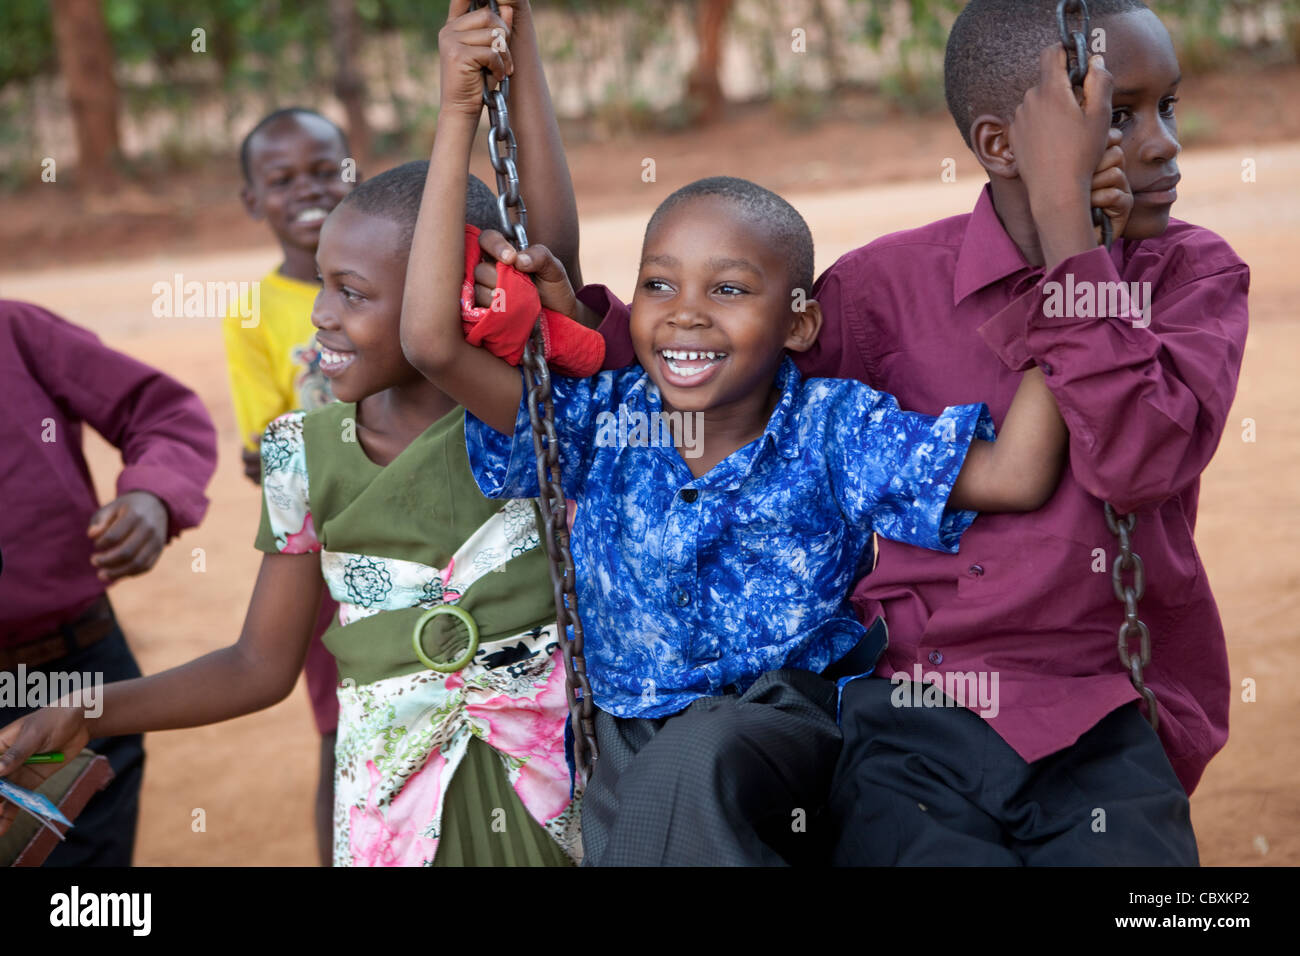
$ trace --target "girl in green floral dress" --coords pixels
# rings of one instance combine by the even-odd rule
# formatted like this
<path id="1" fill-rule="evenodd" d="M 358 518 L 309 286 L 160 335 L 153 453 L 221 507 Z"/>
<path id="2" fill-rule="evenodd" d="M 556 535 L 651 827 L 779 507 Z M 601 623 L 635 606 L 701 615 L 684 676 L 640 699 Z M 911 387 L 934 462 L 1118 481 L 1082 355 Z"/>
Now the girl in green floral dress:
<path id="1" fill-rule="evenodd" d="M 79 751 L 89 738 L 193 726 L 221 721 L 272 705 L 291 693 L 308 647 L 323 581 L 341 608 L 324 641 L 339 662 L 341 714 L 336 752 L 335 865 L 562 865 L 577 861 L 581 844 L 563 738 L 567 709 L 550 586 L 532 501 L 489 501 L 478 491 L 465 454 L 464 412 L 405 361 L 398 337 L 408 249 L 428 163 L 409 163 L 364 183 L 331 213 L 322 229 L 317 257 L 323 284 L 313 312 L 325 371 L 340 402 L 306 413 L 289 413 L 270 424 L 262 442 L 264 503 L 256 546 L 265 553 L 239 643 L 158 675 L 106 685 L 98 719 L 72 707 L 47 707 L 0 731 L 0 740 L 17 764 L 37 750 Z M 490 226 L 495 200 L 481 182 L 469 190 L 469 221 Z M 477 646 L 467 637 L 469 620 L 477 632 Z"/>

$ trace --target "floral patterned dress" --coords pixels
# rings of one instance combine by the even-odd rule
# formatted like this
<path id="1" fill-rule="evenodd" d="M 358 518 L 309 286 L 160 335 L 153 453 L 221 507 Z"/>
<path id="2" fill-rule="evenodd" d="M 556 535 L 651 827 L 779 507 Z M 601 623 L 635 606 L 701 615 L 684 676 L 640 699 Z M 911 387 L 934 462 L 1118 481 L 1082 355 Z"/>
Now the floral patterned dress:
<path id="1" fill-rule="evenodd" d="M 564 746 L 564 676 L 535 504 L 530 501 L 490 501 L 477 490 L 466 456 L 463 409 L 438 420 L 386 467 L 371 462 L 355 438 L 356 404 L 338 403 L 308 413 L 294 412 L 273 420 L 263 438 L 263 511 L 256 546 L 265 552 L 291 554 L 319 551 L 323 578 L 341 610 L 323 640 L 339 662 L 340 720 L 336 753 L 334 864 L 338 865 L 561 865 L 579 860 L 581 843 Z M 468 665 L 453 674 L 440 673 L 421 663 L 413 644 L 414 627 L 426 610 L 446 603 L 469 613 L 478 626 L 480 645 Z M 422 649 L 436 661 L 454 661 L 467 646 L 465 626 L 450 614 L 433 617 L 422 631 Z"/>

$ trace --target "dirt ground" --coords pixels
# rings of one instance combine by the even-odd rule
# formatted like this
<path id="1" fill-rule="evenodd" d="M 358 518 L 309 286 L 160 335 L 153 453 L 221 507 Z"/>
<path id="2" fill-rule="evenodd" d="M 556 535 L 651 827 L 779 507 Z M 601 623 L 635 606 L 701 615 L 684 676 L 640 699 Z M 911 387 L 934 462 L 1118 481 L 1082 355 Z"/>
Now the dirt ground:
<path id="1" fill-rule="evenodd" d="M 568 122 L 563 131 L 581 213 L 584 217 L 655 205 L 674 188 L 695 179 L 723 173 L 752 179 L 781 193 L 829 193 L 877 184 L 938 178 L 941 162 L 952 158 L 961 177 L 980 172 L 945 111 L 918 116 L 904 113 L 876 92 L 849 91 L 790 105 L 732 105 L 717 126 L 676 132 L 631 131 L 596 122 Z M 157 254 L 255 249 L 266 241 L 264 226 L 247 219 L 237 198 L 240 184 L 237 162 L 232 155 L 197 167 L 163 168 L 144 160 L 134 163 L 137 178 L 108 196 L 84 197 L 73 188 L 76 173 L 59 168 L 57 183 L 34 182 L 21 192 L 0 196 L 0 269 L 7 271 L 93 261 L 128 261 Z M 1189 76 L 1180 91 L 1180 134 L 1186 148 L 1238 147 L 1246 157 L 1260 145 L 1300 140 L 1300 111 L 1291 106 L 1300 95 L 1300 65 L 1263 65 L 1247 59 L 1236 61 L 1208 76 Z M 403 156 L 389 156 L 361 170 L 369 176 L 409 158 L 428 158 L 427 145 Z M 473 170 L 490 184 L 494 181 L 481 143 Z M 645 158 L 655 160 L 657 182 L 646 184 L 642 178 Z"/>
<path id="2" fill-rule="evenodd" d="M 1234 686 L 1230 742 L 1211 764 L 1191 803 L 1203 863 L 1211 865 L 1300 864 L 1300 697 L 1293 674 L 1300 672 L 1300 507 L 1293 498 L 1300 461 L 1300 419 L 1294 414 L 1300 379 L 1300 320 L 1294 308 L 1300 239 L 1300 130 L 1291 142 L 1265 145 L 1242 134 L 1234 145 L 1188 150 L 1177 214 L 1222 234 L 1253 267 L 1252 325 L 1240 387 L 1220 450 L 1204 477 L 1197 540 L 1225 620 Z M 101 235 L 93 247 L 83 237 L 95 224 L 84 222 L 66 257 L 54 257 L 50 241 L 76 232 L 55 209 L 43 234 L 25 207 L 5 224 L 0 296 L 34 301 L 96 331 L 106 342 L 174 375 L 204 398 L 219 431 L 221 457 L 205 523 L 173 543 L 149 576 L 116 584 L 110 594 L 146 673 L 183 662 L 236 640 L 259 563 L 251 544 L 258 520 L 258 491 L 241 473 L 217 319 L 156 319 L 151 313 L 153 283 L 172 279 L 231 280 L 258 278 L 276 263 L 276 250 L 242 224 L 222 233 L 201 221 L 238 215 L 229 202 L 215 207 L 195 199 L 195 236 L 183 240 L 164 230 L 146 242 Z M 762 168 L 808 218 L 818 245 L 818 268 L 880 234 L 969 210 L 981 184 L 952 129 L 926 125 L 891 134 L 880 177 L 841 178 L 855 157 L 881 155 L 875 131 L 809 131 L 797 152 L 809 167 L 776 175 L 790 159 L 790 146 L 765 147 L 757 120 L 747 120 L 749 137 L 731 135 L 707 163 L 683 145 L 656 151 L 660 182 L 640 184 L 642 146 L 576 148 L 573 164 L 584 211 L 584 276 L 629 294 L 639 241 L 648 212 L 671 185 L 710 171 L 756 176 Z M 150 735 L 137 861 L 141 865 L 314 865 L 312 821 L 317 741 L 302 683 L 289 700 L 268 711 L 212 727 Z M 92 434 L 86 448 L 102 499 L 109 500 L 120 461 L 116 451 Z M 944 156 L 959 157 L 957 183 L 940 183 L 939 168 Z M 1242 159 L 1256 161 L 1257 182 L 1242 182 Z M 1248 677 L 1256 683 L 1256 701 L 1243 702 L 1239 688 Z M 192 831 L 193 810 L 205 810 L 206 832 Z M 1253 419 L 1257 441 L 1243 441 L 1243 419 Z M 116 261 L 68 265 L 106 252 Z M 616 177 L 608 171 L 616 160 L 627 170 Z"/>

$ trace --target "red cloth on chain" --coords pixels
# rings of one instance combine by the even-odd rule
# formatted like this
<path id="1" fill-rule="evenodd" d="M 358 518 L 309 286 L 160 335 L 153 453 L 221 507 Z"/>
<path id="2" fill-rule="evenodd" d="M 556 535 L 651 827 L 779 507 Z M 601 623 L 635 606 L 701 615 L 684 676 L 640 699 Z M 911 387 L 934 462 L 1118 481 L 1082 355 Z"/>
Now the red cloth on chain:
<path id="1" fill-rule="evenodd" d="M 500 262 L 496 263 L 498 292 L 493 297 L 505 307 L 501 309 L 475 306 L 474 271 L 482 256 L 479 240 L 480 230 L 472 225 L 465 225 L 465 252 L 466 270 L 461 295 L 461 310 L 466 339 L 470 344 L 483 347 L 513 365 L 519 364 L 529 337 L 540 315 L 544 346 L 544 356 L 553 372 L 572 377 L 587 377 L 599 371 L 604 361 L 605 345 L 602 335 L 571 318 L 541 305 L 537 290 L 530 277 L 511 266 Z"/>

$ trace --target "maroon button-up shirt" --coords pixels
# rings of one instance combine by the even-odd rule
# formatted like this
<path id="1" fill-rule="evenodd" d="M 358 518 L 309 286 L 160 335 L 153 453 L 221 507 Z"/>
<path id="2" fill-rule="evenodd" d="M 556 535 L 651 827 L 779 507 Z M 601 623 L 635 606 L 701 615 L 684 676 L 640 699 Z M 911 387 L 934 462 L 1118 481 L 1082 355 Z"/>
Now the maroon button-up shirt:
<path id="1" fill-rule="evenodd" d="M 864 622 L 883 614 L 891 638 L 879 675 L 982 672 L 998 674 L 998 707 L 980 715 L 1028 762 L 1069 746 L 1111 710 L 1138 697 L 1117 657 L 1117 634 L 1124 615 L 1112 589 L 1110 569 L 1118 547 L 1104 520 L 1102 500 L 1138 515 L 1133 548 L 1145 562 L 1146 588 L 1139 616 L 1151 628 L 1152 660 L 1143 675 L 1159 701 L 1161 742 L 1188 793 L 1226 740 L 1230 687 L 1224 632 L 1193 538 L 1201 473 L 1217 448 L 1236 388 L 1247 329 L 1248 268 L 1222 239 L 1205 229 L 1174 220 L 1164 236 L 1073 256 L 1048 275 L 1028 263 L 1000 224 L 987 187 L 973 213 L 888 236 L 844 256 L 820 278 L 814 291 L 826 318 L 815 349 L 794 357 L 804 375 L 856 378 L 896 396 L 904 408 L 935 415 L 946 406 L 984 401 L 1000 428 L 1025 367 L 1041 364 L 1071 433 L 1069 468 L 1052 500 L 1035 514 L 982 514 L 964 536 L 958 555 L 942 555 L 880 539 L 877 567 L 855 587 L 852 599 Z M 1087 307 L 1047 318 L 1043 284 L 1058 281 L 1066 289 L 1119 281 L 1150 283 L 1150 320 L 1078 317 Z M 625 307 L 593 287 L 582 295 L 587 304 L 606 313 L 607 368 L 632 360 Z"/>
<path id="2" fill-rule="evenodd" d="M 94 550 L 86 529 L 99 505 L 82 449 L 81 422 L 87 423 L 122 452 L 124 467 L 116 482 L 118 496 L 136 490 L 150 491 L 165 503 L 169 514 L 168 538 L 198 524 L 208 506 L 204 491 L 216 468 L 216 433 L 206 409 L 194 393 L 166 375 L 104 345 L 92 333 L 32 304 L 0 300 L 0 519 L 0 647 L 40 636 L 93 603 L 106 590 L 89 561 Z"/>

